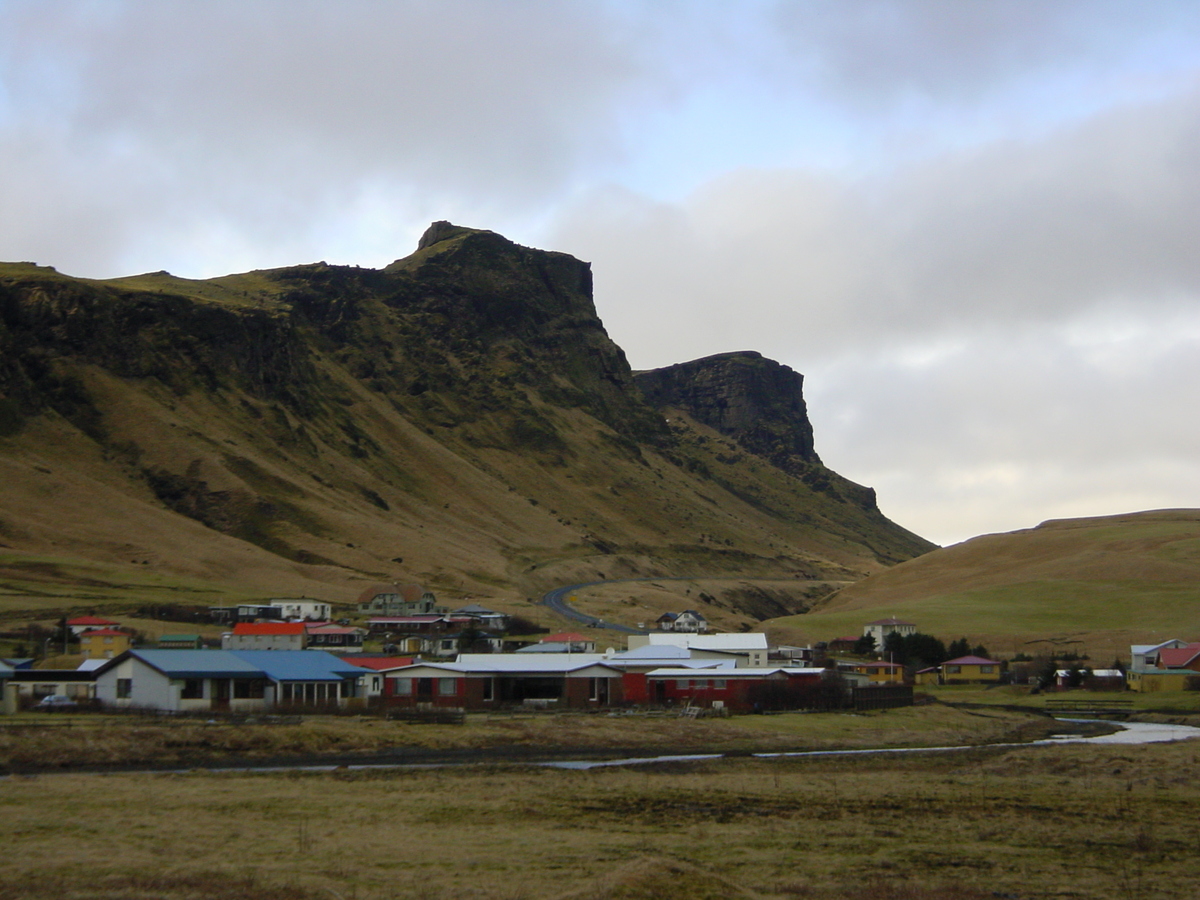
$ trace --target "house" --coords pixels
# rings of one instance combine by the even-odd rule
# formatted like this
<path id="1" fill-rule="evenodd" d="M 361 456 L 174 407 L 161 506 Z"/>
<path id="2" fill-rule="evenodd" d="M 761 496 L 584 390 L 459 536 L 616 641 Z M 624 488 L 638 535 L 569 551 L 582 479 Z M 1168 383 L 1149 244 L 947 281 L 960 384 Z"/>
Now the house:
<path id="1" fill-rule="evenodd" d="M 914 623 L 903 621 L 893 616 L 888 618 L 877 620 L 866 624 L 863 629 L 863 636 L 872 636 L 875 640 L 875 648 L 878 652 L 883 649 L 888 634 L 896 633 L 903 637 L 916 633 L 917 627 Z"/>
<path id="2" fill-rule="evenodd" d="M 361 628 L 335 625 L 325 622 L 303 624 L 307 634 L 306 646 L 317 649 L 328 650 L 332 652 L 353 653 L 361 652 L 366 631 Z"/>
<path id="3" fill-rule="evenodd" d="M 396 583 L 373 585 L 362 592 L 358 599 L 358 609 L 360 613 L 376 616 L 398 616 L 428 614 L 445 614 L 447 609 L 437 606 L 434 594 L 417 584 L 403 584 Z"/>
<path id="4" fill-rule="evenodd" d="M 502 632 L 507 631 L 511 616 L 489 609 L 479 604 L 470 604 L 451 611 L 450 615 L 458 617 L 465 616 L 477 620 L 482 627 L 493 631 Z"/>
<path id="5" fill-rule="evenodd" d="M 904 666 L 900 664 L 886 661 L 840 661 L 837 669 L 841 672 L 848 671 L 866 675 L 870 684 L 885 683 L 903 683 L 905 679 Z"/>
<path id="6" fill-rule="evenodd" d="M 114 620 L 89 615 L 69 619 L 66 623 L 76 637 L 89 629 L 105 629 L 118 627 L 120 623 Z"/>
<path id="7" fill-rule="evenodd" d="M 460 654 L 452 663 L 420 663 L 387 674 L 384 703 L 396 706 L 443 706 L 468 709 L 489 709 L 512 706 L 571 708 L 597 708 L 619 703 L 623 700 L 621 672 L 597 654 Z"/>
<path id="8" fill-rule="evenodd" d="M 95 673 L 95 695 L 105 706 L 142 708 L 171 712 L 206 711 L 262 711 L 282 708 L 342 706 L 358 696 L 358 684 L 364 672 L 323 651 L 239 650 L 131 650 L 110 661 Z"/>
<path id="9" fill-rule="evenodd" d="M 9 684 L 14 685 L 19 697 L 35 702 L 47 696 L 56 695 L 66 696 L 78 702 L 84 702 L 94 697 L 96 670 L 76 669 L 63 670 L 14 668 L 9 676 Z"/>
<path id="10" fill-rule="evenodd" d="M 84 631 L 79 635 L 80 645 L 80 651 L 84 659 L 110 659 L 129 649 L 132 645 L 132 636 L 127 632 L 113 628 L 95 628 Z"/>
<path id="11" fill-rule="evenodd" d="M 360 680 L 361 695 L 369 701 L 374 700 L 382 696 L 384 688 L 384 680 L 386 673 L 412 665 L 415 661 L 413 657 L 402 657 L 392 656 L 376 657 L 348 656 L 344 661 L 367 671 Z"/>
<path id="12" fill-rule="evenodd" d="M 625 700 L 630 703 L 647 704 L 653 701 L 647 682 L 647 673 L 664 668 L 715 669 L 734 669 L 742 659 L 738 654 L 726 651 L 715 651 L 692 649 L 670 645 L 648 645 L 606 656 L 607 662 L 623 671 L 622 681 Z"/>
<path id="13" fill-rule="evenodd" d="M 220 623 L 252 622 L 262 620 L 281 620 L 283 616 L 283 609 L 267 604 L 254 604 L 248 603 L 231 606 L 215 606 L 209 608 L 209 614 L 212 621 Z"/>
<path id="14" fill-rule="evenodd" d="M 199 634 L 164 634 L 159 636 L 157 644 L 159 649 L 201 649 L 203 646 L 203 641 Z"/>
<path id="15" fill-rule="evenodd" d="M 671 645 L 687 649 L 723 651 L 733 653 L 740 657 L 739 667 L 743 665 L 759 667 L 767 665 L 768 653 L 768 645 L 766 635 L 762 633 L 722 633 L 699 635 L 653 632 L 648 634 L 634 634 L 628 636 L 628 646 L 630 650 L 647 645 Z"/>
<path id="16" fill-rule="evenodd" d="M 679 613 L 669 612 L 665 613 L 656 620 L 656 624 L 661 631 L 689 633 L 702 633 L 707 631 L 708 625 L 704 616 L 695 610 L 685 610 Z"/>
<path id="17" fill-rule="evenodd" d="M 330 603 L 304 598 L 284 598 L 270 600 L 268 606 L 280 610 L 280 618 L 287 620 L 319 621 L 326 622 L 330 620 L 332 613 L 332 607 Z"/>
<path id="18" fill-rule="evenodd" d="M 540 653 L 545 652 L 568 653 L 596 653 L 596 643 L 594 638 L 579 633 L 567 632 L 548 635 L 541 638 L 537 643 L 521 648 L 516 652 L 525 652 Z"/>
<path id="19" fill-rule="evenodd" d="M 941 667 L 943 684 L 978 683 L 999 683 L 1003 668 L 1002 662 L 971 655 L 968 655 L 944 662 Z"/>
<path id="20" fill-rule="evenodd" d="M 263 622 L 259 623 L 239 622 L 234 627 L 233 632 L 222 633 L 222 650 L 303 650 L 307 645 L 308 633 L 304 622 Z"/>
<path id="21" fill-rule="evenodd" d="M 1157 645 L 1131 645 L 1131 657 L 1134 661 L 1126 675 L 1128 687 L 1138 692 L 1180 691 L 1195 683 L 1191 680 L 1200 676 L 1200 642 L 1188 643 L 1174 639 Z"/>
<path id="22" fill-rule="evenodd" d="M 653 703 L 661 705 L 695 706 L 741 712 L 792 705 L 804 705 L 806 693 L 820 686 L 830 675 L 829 670 L 818 668 L 771 668 L 751 667 L 705 670 L 672 667 L 653 670 L 646 675 L 648 690 Z"/>

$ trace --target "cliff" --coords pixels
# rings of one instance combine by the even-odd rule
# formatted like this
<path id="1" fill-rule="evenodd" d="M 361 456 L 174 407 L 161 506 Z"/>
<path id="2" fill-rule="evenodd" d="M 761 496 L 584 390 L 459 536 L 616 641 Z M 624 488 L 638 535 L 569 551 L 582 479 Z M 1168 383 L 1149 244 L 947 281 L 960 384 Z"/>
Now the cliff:
<path id="1" fill-rule="evenodd" d="M 751 353 L 658 379 L 635 376 L 595 314 L 589 265 L 565 254 L 523 248 L 492 232 L 435 222 L 414 253 L 378 271 L 319 263 L 192 281 L 161 272 L 104 281 L 75 278 L 29 263 L 0 264 L 0 571 L 17 604 L 79 606 L 91 598 L 185 596 L 210 600 L 292 593 L 349 601 L 370 581 L 420 580 L 443 592 L 527 596 L 558 581 L 643 575 L 768 572 L 783 577 L 852 579 L 929 549 L 929 544 L 889 522 L 819 465 L 795 373 Z M 694 421 L 663 414 L 663 402 L 690 408 Z"/>

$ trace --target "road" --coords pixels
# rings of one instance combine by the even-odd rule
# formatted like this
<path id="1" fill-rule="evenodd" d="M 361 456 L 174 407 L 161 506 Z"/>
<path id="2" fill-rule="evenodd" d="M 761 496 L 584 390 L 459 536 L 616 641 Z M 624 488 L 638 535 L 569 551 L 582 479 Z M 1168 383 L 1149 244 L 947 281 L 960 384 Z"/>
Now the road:
<path id="1" fill-rule="evenodd" d="M 597 585 L 615 583 L 610 581 L 595 581 L 564 586 L 547 592 L 543 597 L 543 604 L 562 616 L 568 619 L 579 622 L 589 627 L 603 628 L 625 634 L 647 634 L 647 630 L 634 628 L 618 624 L 605 622 L 601 619 L 578 611 L 571 607 L 567 601 L 571 594 L 576 590 Z"/>

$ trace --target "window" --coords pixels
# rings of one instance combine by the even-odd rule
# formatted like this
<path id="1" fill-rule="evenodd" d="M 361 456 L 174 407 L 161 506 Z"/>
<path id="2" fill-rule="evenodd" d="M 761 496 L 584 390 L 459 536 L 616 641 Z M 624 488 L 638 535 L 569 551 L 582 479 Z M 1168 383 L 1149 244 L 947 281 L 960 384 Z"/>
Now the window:
<path id="1" fill-rule="evenodd" d="M 181 695 L 181 699 L 203 699 L 204 695 L 204 679 L 184 679 Z"/>
<path id="2" fill-rule="evenodd" d="M 393 694 L 397 696 L 410 696 L 413 692 L 413 678 L 393 678 Z"/>
<path id="3" fill-rule="evenodd" d="M 989 674 L 993 673 L 993 666 L 989 665 L 980 665 L 980 672 L 983 674 Z"/>
<path id="4" fill-rule="evenodd" d="M 948 665 L 944 668 L 947 674 L 957 674 L 961 672 L 961 665 Z"/>
<path id="5" fill-rule="evenodd" d="M 132 678 L 119 678 L 116 682 L 116 695 L 117 699 L 130 699 L 132 691 Z"/>
<path id="6" fill-rule="evenodd" d="M 494 677 L 489 677 L 482 680 L 482 699 L 486 701 L 490 701 L 494 699 Z"/>
<path id="7" fill-rule="evenodd" d="M 236 699 L 263 699 L 265 692 L 265 681 L 261 679 L 236 679 L 234 683 L 233 697 Z"/>
<path id="8" fill-rule="evenodd" d="M 687 690 L 690 683 L 688 679 L 676 679 L 676 688 L 679 690 Z"/>
<path id="9" fill-rule="evenodd" d="M 454 678 L 438 678 L 438 692 L 439 696 L 455 696 L 457 693 L 457 680 Z"/>
<path id="10" fill-rule="evenodd" d="M 35 684 L 33 691 L 34 697 L 39 698 L 54 695 L 58 693 L 58 684 Z"/>
<path id="11" fill-rule="evenodd" d="M 715 679 L 713 683 L 714 688 L 718 690 L 725 690 L 727 687 L 727 683 L 726 679 Z"/>

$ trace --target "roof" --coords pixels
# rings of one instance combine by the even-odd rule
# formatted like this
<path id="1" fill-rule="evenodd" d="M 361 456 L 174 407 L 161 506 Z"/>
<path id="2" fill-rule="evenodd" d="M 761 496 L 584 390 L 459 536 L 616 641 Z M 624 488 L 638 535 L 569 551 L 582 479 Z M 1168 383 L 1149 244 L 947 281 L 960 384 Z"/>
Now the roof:
<path id="1" fill-rule="evenodd" d="M 1186 643 L 1179 639 L 1170 639 L 1153 645 L 1144 644 L 1131 645 L 1131 652 L 1134 654 L 1146 654 L 1170 646 L 1182 646 Z"/>
<path id="2" fill-rule="evenodd" d="M 563 643 L 568 642 L 577 643 L 582 642 L 595 643 L 595 638 L 584 634 L 571 632 L 553 634 L 542 637 L 539 642 L 544 643 Z"/>
<path id="3" fill-rule="evenodd" d="M 76 671 L 92 671 L 101 667 L 109 660 L 100 658 L 102 659 L 85 659 L 76 667 Z"/>
<path id="4" fill-rule="evenodd" d="M 869 661 L 871 662 L 854 663 L 858 668 L 870 668 L 901 669 L 905 667 L 901 664 L 885 661 Z"/>
<path id="5" fill-rule="evenodd" d="M 668 667 L 653 670 L 645 674 L 647 678 L 694 678 L 698 671 L 702 673 L 711 673 L 713 677 L 741 679 L 761 678 L 780 673 L 790 676 L 823 674 L 827 671 L 823 668 L 803 667 L 788 667 L 766 668 L 755 667 L 739 668 L 724 668 L 716 670 L 698 670 L 690 668 Z"/>
<path id="6" fill-rule="evenodd" d="M 234 626 L 233 634 L 238 635 L 304 635 L 307 629 L 304 622 L 263 622 L 261 623 L 239 623 Z"/>
<path id="7" fill-rule="evenodd" d="M 658 645 L 649 644 L 634 648 L 611 656 L 614 660 L 652 659 L 690 659 L 690 651 L 685 647 L 680 647 L 672 645 Z"/>
<path id="8" fill-rule="evenodd" d="M 1160 665 L 1164 668 L 1185 668 L 1200 655 L 1200 644 L 1191 644 L 1181 648 L 1163 648 L 1158 653 Z"/>
<path id="9" fill-rule="evenodd" d="M 364 634 L 365 630 L 360 628 L 349 626 L 344 626 L 322 623 L 301 623 L 304 624 L 308 634 Z"/>
<path id="10" fill-rule="evenodd" d="M 264 673 L 269 679 L 277 681 L 329 681 L 362 676 L 361 669 L 325 651 L 309 650 L 284 651 L 276 650 L 234 650 L 227 652 Z M 162 651 L 172 653 L 184 651 Z"/>
<path id="11" fill-rule="evenodd" d="M 414 657 L 379 657 L 357 658 L 347 658 L 343 660 L 357 667 L 380 671 L 384 671 L 414 664 Z"/>
<path id="12" fill-rule="evenodd" d="M 216 676 L 233 676 L 254 677 L 262 674 L 260 669 L 234 655 L 234 651 L 216 650 L 134 650 L 106 662 L 112 665 L 130 655 L 171 678 L 196 678 Z M 289 651 L 270 651 L 281 655 Z"/>
<path id="13" fill-rule="evenodd" d="M 913 623 L 901 620 L 893 616 L 888 618 L 874 621 L 867 623 L 867 625 L 898 625 L 911 626 L 915 627 L 915 623 Z"/>
<path id="14" fill-rule="evenodd" d="M 670 645 L 701 649 L 738 651 L 765 650 L 769 647 L 765 633 L 751 632 L 749 633 L 722 633 L 702 635 L 671 633 L 652 633 L 648 635 L 650 645 Z"/>
<path id="15" fill-rule="evenodd" d="M 501 653 L 497 654 L 458 654 L 454 666 L 465 672 L 544 673 L 548 674 L 571 672 L 594 665 L 613 668 L 602 654 L 583 653 L 559 654 L 548 653 L 536 654 Z"/>
<path id="16" fill-rule="evenodd" d="M 419 614 L 408 616 L 390 616 L 372 617 L 367 620 L 372 624 L 423 624 L 436 622 L 446 620 L 447 617 L 440 614 Z"/>
<path id="17" fill-rule="evenodd" d="M 469 604 L 465 606 L 451 611 L 455 614 L 461 614 L 483 616 L 498 616 L 503 614 L 477 604 Z"/>
<path id="18" fill-rule="evenodd" d="M 120 624 L 116 621 L 94 616 L 83 616 L 68 620 L 66 624 L 69 626 L 101 626 L 115 625 Z"/>
<path id="19" fill-rule="evenodd" d="M 942 665 L 999 665 L 1002 664 L 998 661 L 972 655 L 969 655 L 945 661 Z"/>

